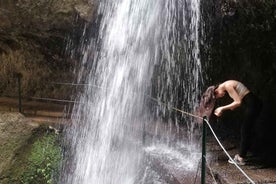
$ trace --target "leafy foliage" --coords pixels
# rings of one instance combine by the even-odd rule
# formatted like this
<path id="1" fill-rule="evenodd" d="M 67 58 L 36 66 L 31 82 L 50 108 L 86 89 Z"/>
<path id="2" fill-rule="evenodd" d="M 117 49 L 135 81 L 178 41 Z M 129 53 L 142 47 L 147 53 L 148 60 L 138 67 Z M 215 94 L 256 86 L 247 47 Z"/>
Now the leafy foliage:
<path id="1" fill-rule="evenodd" d="M 48 133 L 41 137 L 33 143 L 30 153 L 27 159 L 28 163 L 28 165 L 24 173 L 22 174 L 21 179 L 21 183 L 26 184 L 36 184 L 38 183 L 43 184 L 48 184 L 55 183 L 55 179 L 54 175 L 58 173 L 58 169 L 59 163 L 61 159 L 61 149 L 57 144 L 56 139 L 57 141 L 57 136 L 52 133 Z"/>

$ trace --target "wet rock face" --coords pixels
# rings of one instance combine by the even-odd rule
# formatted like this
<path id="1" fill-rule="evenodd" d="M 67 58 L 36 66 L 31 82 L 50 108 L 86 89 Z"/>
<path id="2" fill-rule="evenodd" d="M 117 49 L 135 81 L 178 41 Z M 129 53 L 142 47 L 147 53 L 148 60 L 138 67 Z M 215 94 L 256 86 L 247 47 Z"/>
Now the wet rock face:
<path id="1" fill-rule="evenodd" d="M 0 69 L 0 80 L 4 82 L 0 86 L 0 95 L 16 96 L 16 90 L 14 90 L 16 81 L 14 77 L 16 73 L 22 73 L 22 79 L 23 95 L 32 96 L 36 93 L 44 93 L 36 95 L 47 96 L 46 93 L 54 90 L 50 87 L 43 92 L 44 86 L 38 83 L 41 83 L 56 80 L 71 81 L 75 62 L 65 54 L 66 42 L 70 38 L 73 33 L 75 38 L 82 34 L 85 23 L 94 21 L 97 4 L 96 1 L 80 0 L 62 0 L 52 1 L 40 0 L 36 1 L 26 0 L 0 0 L 0 58 L 2 67 Z M 58 93 L 64 93 L 64 90 Z"/>
<path id="2" fill-rule="evenodd" d="M 210 77 L 217 83 L 229 79 L 236 79 L 241 81 L 254 93 L 263 98 L 267 98 L 268 94 L 276 103 L 275 88 L 276 81 L 275 74 L 276 69 L 275 58 L 276 53 L 275 48 L 276 43 L 274 38 L 275 36 L 275 4 L 272 0 L 264 1 L 248 1 L 244 0 L 238 1 L 226 1 L 222 0 L 220 20 L 213 28 L 213 37 L 212 50 L 210 56 L 212 59 L 209 64 L 211 65 L 209 73 Z"/>
<path id="3" fill-rule="evenodd" d="M 206 40 L 210 43 L 201 47 L 208 47 L 209 53 L 202 57 L 202 63 L 209 63 L 205 71 L 211 80 L 205 84 L 210 85 L 220 83 L 226 80 L 233 79 L 243 82 L 249 89 L 252 92 L 262 100 L 262 108 L 253 131 L 252 139 L 252 150 L 266 158 L 270 157 L 276 153 L 275 142 L 273 137 L 276 123 L 276 110 L 274 107 L 276 104 L 276 79 L 275 75 L 276 69 L 276 65 L 275 60 L 276 52 L 275 48 L 276 44 L 274 37 L 276 31 L 275 2 L 271 0 L 263 1 L 253 1 L 241 0 L 237 1 L 231 0 L 222 0 L 218 1 L 204 1 L 204 16 L 207 35 Z M 232 111 L 228 111 L 219 119 L 214 119 L 214 126 L 220 137 L 228 140 L 232 137 L 240 137 L 240 127 L 246 110 L 241 107 Z M 217 106 L 225 105 L 231 103 L 232 99 L 226 97 L 217 101 Z M 239 142 L 235 141 L 238 147 Z"/>

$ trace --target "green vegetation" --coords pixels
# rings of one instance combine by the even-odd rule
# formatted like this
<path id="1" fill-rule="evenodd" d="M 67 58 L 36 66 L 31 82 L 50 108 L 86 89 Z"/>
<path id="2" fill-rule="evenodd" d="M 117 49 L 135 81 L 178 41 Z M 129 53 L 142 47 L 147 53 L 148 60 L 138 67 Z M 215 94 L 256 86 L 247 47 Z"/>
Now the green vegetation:
<path id="1" fill-rule="evenodd" d="M 37 139 L 32 146 L 30 153 L 27 160 L 29 164 L 28 165 L 25 172 L 22 174 L 20 179 L 23 184 L 36 184 L 38 183 L 43 184 L 47 184 L 54 183 L 54 176 L 58 171 L 59 162 L 61 159 L 61 150 L 59 146 L 57 145 L 56 141 L 57 137 L 55 134 L 51 133 L 46 133 L 45 135 Z"/>
<path id="2" fill-rule="evenodd" d="M 11 183 L 16 184 L 50 184 L 57 183 L 57 179 L 59 171 L 59 167 L 62 156 L 62 151 L 58 141 L 58 136 L 54 133 L 43 127 L 44 128 L 38 128 L 34 133 L 32 137 L 29 141 L 27 145 L 17 151 L 13 160 L 12 164 L 3 174 L 5 179 L 0 182 L 2 184 L 7 184 Z"/>

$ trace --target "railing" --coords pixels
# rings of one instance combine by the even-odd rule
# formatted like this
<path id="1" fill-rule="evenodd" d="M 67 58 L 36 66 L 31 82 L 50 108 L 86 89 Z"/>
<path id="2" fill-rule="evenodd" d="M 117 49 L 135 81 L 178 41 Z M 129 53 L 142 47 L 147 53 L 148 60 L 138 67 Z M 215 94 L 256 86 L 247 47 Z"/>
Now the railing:
<path id="1" fill-rule="evenodd" d="M 9 111 L 14 112 L 19 112 L 26 115 L 45 116 L 50 116 L 62 118 L 66 118 L 70 116 L 72 108 L 72 104 L 78 103 L 80 103 L 74 100 L 52 98 L 47 97 L 31 96 L 21 95 L 25 93 L 22 89 L 22 74 L 18 73 L 17 72 L 14 76 L 15 81 L 14 85 L 16 94 L 14 96 L 13 92 L 12 95 L 4 96 L 1 97 L 1 101 L 3 105 L 2 104 L 1 110 Z M 54 83 L 44 83 L 46 87 L 46 85 L 48 85 L 52 87 Z M 42 103 L 45 102 L 53 102 L 50 107 L 47 103 Z M 51 108 L 52 104 L 54 105 L 54 108 Z M 34 106 L 39 107 L 37 108 L 33 108 Z"/>
<path id="2" fill-rule="evenodd" d="M 237 164 L 232 158 L 226 150 L 218 138 L 206 117 L 201 117 L 188 112 L 186 112 L 177 108 L 168 106 L 168 105 L 162 102 L 159 102 L 159 104 L 161 104 L 165 105 L 172 110 L 179 112 L 185 115 L 200 119 L 203 121 L 202 136 L 202 150 L 201 169 L 201 184 L 205 184 L 206 162 L 207 164 L 206 155 L 206 138 L 207 126 L 208 126 L 217 142 L 229 159 L 230 160 L 231 160 L 238 170 L 248 179 L 251 184 L 255 184 L 255 183 Z M 158 101 L 158 100 L 152 97 L 150 98 L 156 101 Z M 216 181 L 214 177 L 213 177 L 214 180 L 216 184 Z"/>
<path id="3" fill-rule="evenodd" d="M 227 156 L 234 164 L 239 171 L 249 180 L 251 184 L 255 184 L 255 182 L 239 167 L 226 150 L 220 141 L 215 133 L 206 117 L 201 117 L 193 114 L 168 105 L 164 103 L 159 101 L 159 100 L 148 95 L 144 95 L 146 96 L 150 99 L 156 102 L 158 102 L 158 104 L 163 105 L 174 111 L 179 112 L 185 115 L 200 119 L 203 121 L 202 136 L 202 146 L 201 167 L 201 184 L 205 184 L 206 162 L 207 164 L 206 155 L 206 138 L 207 126 L 208 126 L 214 137 L 219 145 Z M 19 74 L 17 75 L 18 89 L 18 108 L 19 112 L 22 112 L 22 106 L 21 85 L 21 77 L 23 77 Z M 49 98 L 45 98 L 31 97 L 32 99 L 43 100 L 60 102 L 73 103 L 78 103 L 80 102 L 69 100 L 65 100 Z M 83 84 L 65 83 L 57 82 L 59 83 L 54 83 L 52 84 L 69 85 L 76 86 L 83 85 L 81 86 L 88 85 L 90 84 Z M 100 86 L 92 85 L 91 86 L 101 89 L 108 90 Z M 215 180 L 214 176 L 213 179 Z"/>

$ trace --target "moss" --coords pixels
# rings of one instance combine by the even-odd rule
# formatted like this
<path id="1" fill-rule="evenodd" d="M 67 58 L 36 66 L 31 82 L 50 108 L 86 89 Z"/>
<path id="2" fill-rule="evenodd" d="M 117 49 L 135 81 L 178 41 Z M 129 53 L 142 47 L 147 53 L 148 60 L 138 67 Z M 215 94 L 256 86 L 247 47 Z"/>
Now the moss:
<path id="1" fill-rule="evenodd" d="M 53 132 L 48 131 L 48 129 L 44 128 L 38 128 L 34 133 L 32 137 L 26 145 L 15 153 L 15 157 L 11 166 L 3 175 L 0 182 L 2 184 L 7 184 L 11 183 L 16 184 L 42 184 L 57 183 L 55 180 L 58 174 L 59 163 L 61 159 L 61 148 L 58 142 L 58 136 Z"/>

